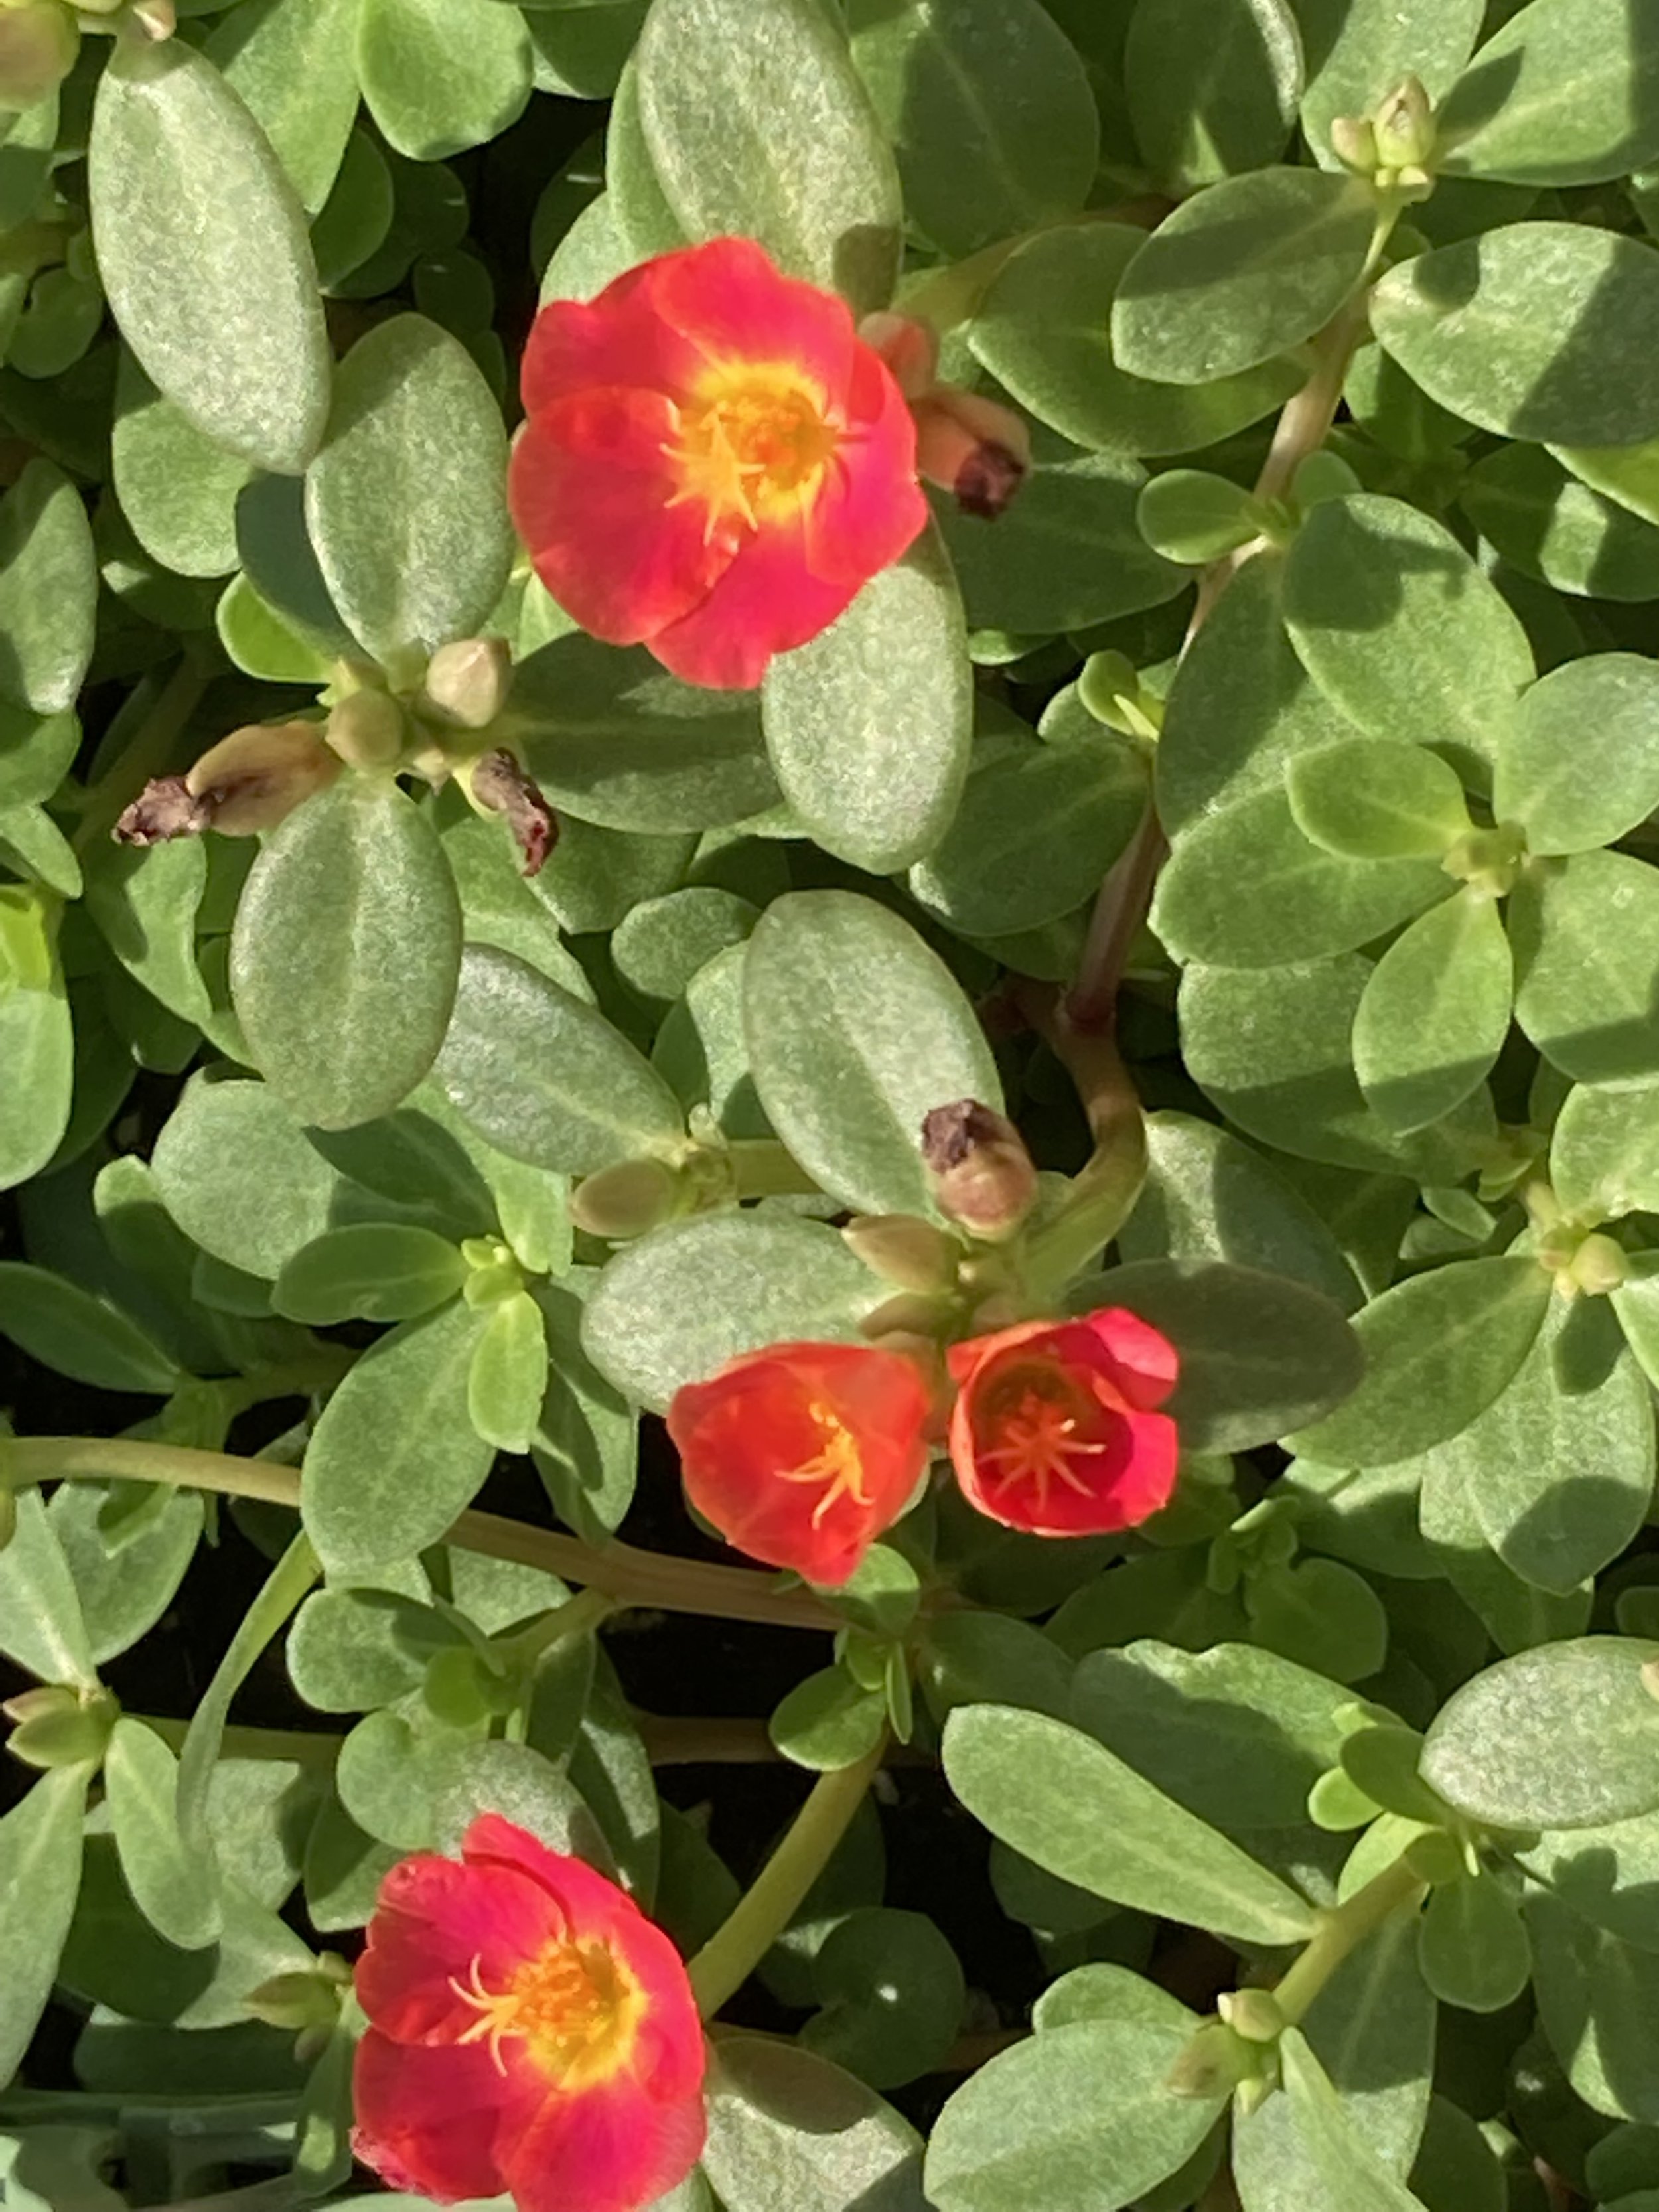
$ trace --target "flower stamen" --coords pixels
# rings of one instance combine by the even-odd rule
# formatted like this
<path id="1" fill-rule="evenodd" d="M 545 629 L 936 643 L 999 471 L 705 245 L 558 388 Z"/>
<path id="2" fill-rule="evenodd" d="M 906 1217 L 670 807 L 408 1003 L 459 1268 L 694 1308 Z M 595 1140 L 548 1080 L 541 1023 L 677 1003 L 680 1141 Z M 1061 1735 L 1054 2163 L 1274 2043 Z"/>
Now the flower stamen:
<path id="1" fill-rule="evenodd" d="M 822 1449 L 810 1459 L 790 1470 L 778 1469 L 779 1479 L 791 1484 L 823 1483 L 827 1487 L 812 1510 L 811 1525 L 817 1529 L 839 1499 L 847 1495 L 860 1507 L 867 1507 L 871 1501 L 864 1486 L 864 1468 L 859 1447 L 851 1431 L 822 1401 L 813 1401 L 806 1410 L 822 1440 Z"/>

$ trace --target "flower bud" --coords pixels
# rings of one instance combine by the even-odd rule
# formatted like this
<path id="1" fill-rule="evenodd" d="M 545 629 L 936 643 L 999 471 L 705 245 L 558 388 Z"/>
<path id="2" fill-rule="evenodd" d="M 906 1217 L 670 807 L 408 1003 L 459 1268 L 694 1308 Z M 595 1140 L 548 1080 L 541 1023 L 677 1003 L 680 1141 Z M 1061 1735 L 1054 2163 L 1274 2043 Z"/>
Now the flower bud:
<path id="1" fill-rule="evenodd" d="M 501 714 L 507 700 L 512 670 L 510 648 L 502 638 L 490 637 L 455 641 L 439 648 L 428 665 L 422 690 L 416 701 L 416 711 L 434 720 L 467 729 L 483 729 Z"/>
<path id="2" fill-rule="evenodd" d="M 1218 2000 L 1218 2010 L 1221 2018 L 1234 2033 L 1249 2043 L 1266 2045 L 1277 2042 L 1286 2024 L 1282 2010 L 1271 1990 L 1250 1988 L 1222 1994 Z"/>
<path id="3" fill-rule="evenodd" d="M 402 707 L 386 693 L 371 686 L 350 692 L 331 708 L 324 735 L 327 744 L 347 763 L 363 769 L 391 766 L 402 754 L 410 731 Z"/>
<path id="4" fill-rule="evenodd" d="M 936 382 L 939 361 L 939 341 L 930 324 L 893 311 L 878 311 L 866 317 L 859 326 L 859 337 L 881 357 L 907 399 L 914 402 L 926 397 Z"/>
<path id="5" fill-rule="evenodd" d="M 319 725 L 296 721 L 277 725 L 252 725 L 234 731 L 211 748 L 195 763 L 184 780 L 186 792 L 206 809 L 208 826 L 230 836 L 252 835 L 275 827 L 300 805 L 331 782 L 340 771 L 339 759 L 324 745 Z"/>
<path id="6" fill-rule="evenodd" d="M 50 1686 L 26 1692 L 0 1708 L 15 1724 L 6 1747 L 12 1755 L 25 1764 L 43 1771 L 67 1765 L 97 1765 L 104 1757 L 120 1709 L 116 1698 L 100 1687 L 82 1693 L 65 1686 Z"/>
<path id="7" fill-rule="evenodd" d="M 1031 455 L 1029 433 L 1022 419 L 999 402 L 945 385 L 938 385 L 915 404 L 918 474 L 954 494 L 963 513 L 993 520 L 1005 511 L 1030 471 Z"/>
<path id="8" fill-rule="evenodd" d="M 680 1180 L 660 1159 L 641 1158 L 620 1163 L 586 1177 L 573 1189 L 568 1206 L 573 1223 L 586 1233 L 615 1242 L 640 1237 L 671 1218 L 677 1209 Z"/>
<path id="9" fill-rule="evenodd" d="M 0 7 L 0 111 L 18 112 L 34 106 L 62 82 L 75 64 L 79 47 L 79 31 L 70 12 L 57 0 L 26 0 L 26 4 Z"/>
<path id="10" fill-rule="evenodd" d="M 1250 2079 L 1261 2062 L 1258 2048 L 1254 2048 L 1223 2020 L 1214 2019 L 1199 2027 L 1182 2049 L 1164 2085 L 1172 2096 L 1211 2100 L 1220 2098 Z"/>
<path id="11" fill-rule="evenodd" d="M 975 1100 L 966 1099 L 933 1109 L 924 1119 L 921 1133 L 922 1153 L 939 1210 L 983 1242 L 1000 1242 L 1016 1234 L 1031 1211 L 1040 1194 L 1036 1170 L 1018 1131 L 1006 1117 Z"/>
<path id="12" fill-rule="evenodd" d="M 1628 1276 L 1628 1258 L 1622 1248 L 1610 1236 L 1598 1232 L 1585 1237 L 1574 1253 L 1560 1287 L 1593 1296 L 1603 1296 L 1620 1286 Z"/>
<path id="13" fill-rule="evenodd" d="M 1368 176 L 1373 174 L 1379 164 L 1376 134 L 1372 123 L 1367 118 L 1340 115 L 1334 119 L 1329 127 L 1330 144 L 1338 159 L 1350 170 Z"/>
<path id="14" fill-rule="evenodd" d="M 875 1273 L 909 1291 L 926 1293 L 947 1290 L 954 1282 L 961 1252 L 955 1241 L 934 1225 L 914 1215 L 858 1216 L 842 1231 L 842 1238 L 857 1256 Z"/>
<path id="15" fill-rule="evenodd" d="M 313 1969 L 279 1973 L 255 1987 L 243 2000 L 246 2010 L 252 2017 L 275 2027 L 298 2034 L 319 2028 L 331 2030 L 338 2021 L 343 1992 L 349 1984 L 349 1970 L 337 1954 L 324 1953 Z"/>
<path id="16" fill-rule="evenodd" d="M 520 854 L 520 874 L 528 878 L 538 874 L 556 843 L 559 832 L 558 818 L 539 788 L 510 752 L 500 748 L 485 753 L 468 763 L 457 763 L 455 771 L 476 810 L 504 817 Z"/>
<path id="17" fill-rule="evenodd" d="M 1421 169 L 1433 152 L 1436 137 L 1431 103 L 1423 82 L 1413 74 L 1403 78 L 1380 102 L 1373 115 L 1374 137 L 1378 166 L 1389 170 Z"/>

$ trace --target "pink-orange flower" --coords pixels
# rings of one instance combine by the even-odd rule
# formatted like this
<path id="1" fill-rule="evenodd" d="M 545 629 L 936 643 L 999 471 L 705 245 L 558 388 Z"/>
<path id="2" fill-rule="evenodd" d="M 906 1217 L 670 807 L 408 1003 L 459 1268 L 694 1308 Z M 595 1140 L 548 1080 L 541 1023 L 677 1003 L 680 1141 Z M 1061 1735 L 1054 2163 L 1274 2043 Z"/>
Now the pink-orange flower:
<path id="1" fill-rule="evenodd" d="M 836 1587 L 849 1579 L 871 1544 L 901 1516 L 927 1465 L 930 1390 L 916 1363 L 902 1354 L 876 1347 L 821 1343 L 782 1343 L 732 1361 L 708 1382 L 681 1387 L 666 1416 L 691 1504 L 733 1547 L 765 1563 L 793 1570 L 812 1583 Z"/>
<path id="2" fill-rule="evenodd" d="M 1176 1350 L 1158 1331 L 1123 1309 L 1105 1309 L 1073 1321 L 1026 1322 L 954 1346 L 946 1360 L 959 1392 L 948 1432 L 951 1459 L 963 1494 L 978 1510 L 1010 1527 L 1049 1537 L 1096 1534 L 1139 1525 L 1168 1502 L 1176 1478 L 1178 1448 L 1176 1422 L 1156 1410 L 1173 1390 L 1179 1370 Z"/>
<path id="3" fill-rule="evenodd" d="M 694 684 L 732 689 L 757 685 L 773 653 L 803 644 L 838 617 L 868 578 L 899 558 L 922 527 L 928 510 L 916 482 L 916 432 L 908 407 L 885 362 L 857 336 L 848 307 L 836 295 L 782 276 L 753 241 L 724 239 L 659 256 L 612 282 L 590 303 L 553 301 L 538 315 L 524 357 L 520 392 L 528 420 L 512 457 L 508 501 L 537 572 L 560 604 L 590 633 L 613 644 L 644 643 L 672 672 Z"/>
<path id="4" fill-rule="evenodd" d="M 459 1862 L 425 1854 L 403 1860 L 384 1880 L 355 1984 L 370 2024 L 358 2047 L 354 2080 L 356 2154 L 393 2186 L 448 2203 L 510 2193 L 521 2212 L 635 2212 L 678 2185 L 697 2161 L 704 2140 L 702 2030 L 684 1969 L 671 1942 L 617 1887 L 581 1861 L 553 1852 L 497 1814 L 484 1814 L 468 1828 Z"/>

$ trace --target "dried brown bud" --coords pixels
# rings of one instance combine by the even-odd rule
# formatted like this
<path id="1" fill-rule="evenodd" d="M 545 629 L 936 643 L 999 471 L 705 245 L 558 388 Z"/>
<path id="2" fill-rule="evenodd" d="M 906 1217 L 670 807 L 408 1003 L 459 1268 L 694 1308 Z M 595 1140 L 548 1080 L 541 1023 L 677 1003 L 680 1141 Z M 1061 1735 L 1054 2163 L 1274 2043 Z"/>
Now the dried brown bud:
<path id="1" fill-rule="evenodd" d="M 1003 513 L 1028 474 L 1031 459 L 1029 432 L 1021 418 L 995 400 L 939 384 L 915 404 L 918 471 L 926 479 L 953 492 L 963 511 L 983 519 L 994 519 Z"/>
<path id="2" fill-rule="evenodd" d="M 313 722 L 246 726 L 230 733 L 199 758 L 184 780 L 188 792 L 206 807 L 209 826 L 227 836 L 252 835 L 275 827 L 304 801 L 331 783 L 340 772 L 340 758 L 324 744 L 322 726 Z"/>
<path id="3" fill-rule="evenodd" d="M 471 763 L 466 776 L 473 802 L 483 810 L 503 815 L 521 854 L 521 874 L 529 878 L 539 872 L 557 842 L 559 826 L 556 816 L 539 789 L 512 754 L 501 749 L 485 753 Z"/>
<path id="4" fill-rule="evenodd" d="M 1032 1209 L 1039 1193 L 1036 1172 L 1019 1132 L 1006 1116 L 978 1102 L 968 1098 L 932 1110 L 924 1120 L 921 1134 L 923 1156 L 940 1210 L 983 1242 L 1000 1242 L 1015 1234 Z"/>
<path id="5" fill-rule="evenodd" d="M 153 779 L 120 815 L 111 833 L 115 842 L 143 848 L 179 837 L 199 835 L 210 825 L 210 810 L 191 793 L 183 775 Z"/>
<path id="6" fill-rule="evenodd" d="M 428 663 L 420 694 L 416 702 L 416 711 L 454 726 L 481 730 L 495 720 L 503 710 L 511 681 L 511 651 L 505 641 L 497 636 L 460 641 L 441 647 Z"/>

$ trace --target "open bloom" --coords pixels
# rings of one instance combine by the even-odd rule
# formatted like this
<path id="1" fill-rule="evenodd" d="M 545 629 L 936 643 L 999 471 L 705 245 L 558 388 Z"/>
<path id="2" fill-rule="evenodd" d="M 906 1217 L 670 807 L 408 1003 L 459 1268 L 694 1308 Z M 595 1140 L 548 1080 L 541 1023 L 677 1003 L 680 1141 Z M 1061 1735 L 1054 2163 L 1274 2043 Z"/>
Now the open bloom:
<path id="1" fill-rule="evenodd" d="M 781 275 L 756 243 L 728 238 L 659 256 L 615 280 L 590 303 L 550 302 L 536 319 L 520 372 L 526 424 L 512 456 L 508 501 L 537 572 L 557 600 L 590 633 L 612 644 L 644 643 L 672 672 L 694 684 L 732 689 L 757 685 L 773 653 L 800 645 L 832 623 L 869 577 L 899 558 L 926 522 L 927 509 L 915 479 L 916 430 L 902 393 L 880 356 L 857 337 L 848 308 L 837 296 Z"/>
<path id="2" fill-rule="evenodd" d="M 948 1434 L 951 1459 L 963 1494 L 977 1510 L 1005 1525 L 1042 1535 L 1071 1537 L 1138 1526 L 1166 1504 L 1175 1483 L 1178 1449 L 1176 1422 L 1156 1410 L 1173 1389 L 1179 1369 L 1176 1351 L 1158 1331 L 1125 1310 L 1106 1308 L 1074 1321 L 1026 1322 L 951 1347 L 946 1361 L 959 1390 Z"/>
<path id="3" fill-rule="evenodd" d="M 704 2138 L 702 2033 L 685 1971 L 671 1942 L 615 1885 L 578 1859 L 556 1854 L 497 1814 L 483 1814 L 468 1828 L 459 1862 L 425 1854 L 402 1860 L 384 1879 L 355 1984 L 370 2024 L 356 2051 L 355 2152 L 394 2187 L 447 2202 L 510 2193 L 521 2212 L 635 2212 L 678 2185 L 698 2160 Z"/>
<path id="4" fill-rule="evenodd" d="M 681 1455 L 685 1489 L 692 1504 L 736 1547 L 768 1564 L 794 1570 L 812 1583 L 835 1587 L 848 1580 L 871 1544 L 901 1516 L 926 1467 L 928 1453 L 924 1434 L 931 1393 L 915 1362 L 902 1354 L 876 1347 L 821 1343 L 783 1343 L 727 1363 L 710 1381 L 679 1389 L 666 1416 L 670 1433 Z"/>

